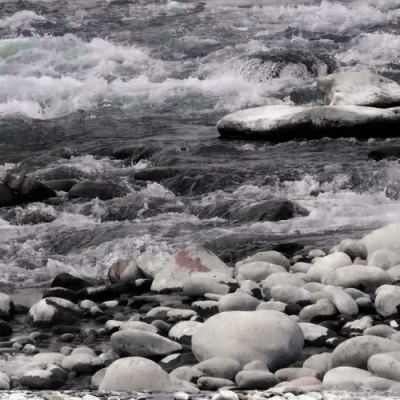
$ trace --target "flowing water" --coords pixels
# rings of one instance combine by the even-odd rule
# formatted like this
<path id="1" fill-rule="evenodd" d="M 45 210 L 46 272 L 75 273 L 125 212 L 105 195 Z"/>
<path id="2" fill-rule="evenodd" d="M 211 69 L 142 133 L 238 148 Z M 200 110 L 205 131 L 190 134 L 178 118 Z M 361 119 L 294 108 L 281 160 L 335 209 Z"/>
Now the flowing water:
<path id="1" fill-rule="evenodd" d="M 209 0 L 204 2 L 153 0 L 1 0 L 0 5 L 0 174 L 12 166 L 41 180 L 68 178 L 115 182 L 126 190 L 127 196 L 106 201 L 71 200 L 61 191 L 56 199 L 9 209 L 0 209 L 0 277 L 4 287 L 38 286 L 48 283 L 57 272 L 64 271 L 103 279 L 111 262 L 120 257 L 134 257 L 145 250 L 166 257 L 177 248 L 188 243 L 204 243 L 227 260 L 260 248 L 268 248 L 277 243 L 301 242 L 329 246 L 346 237 L 360 237 L 371 229 L 400 219 L 400 165 L 394 161 L 373 162 L 366 158 L 370 149 L 381 144 L 400 144 L 400 139 L 357 141 L 351 138 L 277 144 L 220 140 L 215 125 L 223 115 L 243 108 L 269 104 L 320 104 L 322 99 L 315 86 L 316 76 L 352 69 L 368 69 L 400 82 L 400 0 L 350 1 Z M 282 196 L 296 201 L 310 211 L 310 215 L 279 222 L 242 223 L 217 217 L 206 218 L 198 211 L 229 200 L 244 206 L 272 196 Z M 116 148 L 134 146 L 141 155 L 124 161 L 111 156 Z M 139 179 L 140 174 L 155 168 L 159 171 L 151 180 Z"/>

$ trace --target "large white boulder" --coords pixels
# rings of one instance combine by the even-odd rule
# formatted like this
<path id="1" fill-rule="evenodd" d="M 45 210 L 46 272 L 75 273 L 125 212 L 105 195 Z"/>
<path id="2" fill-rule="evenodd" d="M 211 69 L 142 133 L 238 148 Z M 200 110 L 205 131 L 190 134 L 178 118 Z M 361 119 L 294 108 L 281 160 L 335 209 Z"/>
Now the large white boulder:
<path id="1" fill-rule="evenodd" d="M 239 311 L 225 312 L 212 317 L 196 330 L 192 338 L 192 350 L 198 360 L 202 361 L 216 357 L 228 357 L 237 360 L 243 366 L 252 361 L 257 360 L 263 361 L 271 371 L 289 366 L 300 357 L 304 343 L 304 339 L 302 331 L 298 324 L 289 317 L 281 312 L 260 310 L 251 312 Z"/>
<path id="2" fill-rule="evenodd" d="M 27 325 L 34 327 L 38 327 L 49 328 L 55 325 L 73 325 L 80 321 L 83 316 L 83 310 L 81 309 L 73 303 L 67 300 L 55 297 L 49 297 L 44 299 L 43 299 L 31 307 L 26 318 Z"/>
<path id="3" fill-rule="evenodd" d="M 359 312 L 358 306 L 356 302 L 350 295 L 343 291 L 343 289 L 332 286 L 326 286 L 325 291 L 328 295 L 328 299 L 335 305 L 338 310 L 340 314 L 346 315 L 352 317 L 357 316 Z"/>
<path id="4" fill-rule="evenodd" d="M 386 317 L 397 317 L 399 312 L 400 302 L 400 287 L 391 285 L 384 285 L 376 290 L 375 306 L 376 310 L 381 316 Z"/>
<path id="5" fill-rule="evenodd" d="M 168 262 L 155 277 L 150 290 L 158 292 L 176 290 L 181 290 L 184 282 L 190 275 L 201 273 L 216 272 L 232 276 L 232 270 L 214 254 L 210 251 L 199 245 L 193 245 L 181 250 L 180 250 L 170 258 Z"/>
<path id="6" fill-rule="evenodd" d="M 340 268 L 352 265 L 352 260 L 346 253 L 336 252 L 329 255 L 319 259 L 315 262 L 311 268 L 307 272 L 307 274 L 313 282 L 321 282 L 323 276 Z"/>
<path id="7" fill-rule="evenodd" d="M 391 283 L 392 279 L 388 273 L 379 268 L 375 267 L 359 265 L 354 265 L 346 267 L 342 267 L 323 277 L 322 283 L 327 285 L 338 286 L 345 288 L 356 288 L 368 293 L 373 293 L 376 289 L 382 285 Z"/>
<path id="8" fill-rule="evenodd" d="M 323 385 L 329 390 L 335 389 L 339 384 L 350 381 L 355 383 L 360 386 L 364 383 L 367 378 L 374 377 L 372 373 L 362 369 L 351 367 L 339 367 L 329 370 L 325 375 L 323 381 Z"/>
<path id="9" fill-rule="evenodd" d="M 284 267 L 288 272 L 290 268 L 290 263 L 288 259 L 280 253 L 276 251 L 267 251 L 265 252 L 260 252 L 255 254 L 240 261 L 235 264 L 235 271 L 238 272 L 238 268 L 245 264 L 256 262 L 265 262 L 270 264 L 277 265 Z"/>
<path id="10" fill-rule="evenodd" d="M 110 342 L 112 350 L 121 356 L 133 356 L 146 357 L 167 355 L 181 350 L 183 348 L 179 344 L 157 334 L 141 330 L 133 329 L 129 329 L 117 332 L 112 335 Z"/>
<path id="11" fill-rule="evenodd" d="M 392 251 L 388 249 L 380 249 L 376 251 L 370 256 L 367 266 L 374 266 L 380 268 L 384 270 L 387 270 L 399 264 L 400 262 L 400 256 Z"/>
<path id="12" fill-rule="evenodd" d="M 393 380 L 400 382 L 400 352 L 394 352 L 390 353 L 377 354 L 369 358 L 368 363 L 368 370 L 378 376 L 382 378 Z"/>
<path id="13" fill-rule="evenodd" d="M 380 249 L 387 249 L 391 250 L 396 253 L 400 253 L 400 221 L 392 224 L 385 226 L 370 233 L 363 237 L 360 242 L 364 244 L 368 250 L 368 254 L 372 254 L 376 251 Z"/>
<path id="14" fill-rule="evenodd" d="M 222 137 L 226 137 L 246 139 L 260 139 L 277 142 L 283 142 L 299 138 L 314 139 L 325 137 L 368 137 L 368 132 L 372 132 L 376 135 L 378 129 L 385 131 L 385 135 L 396 134 L 400 116 L 398 107 L 386 109 L 349 105 L 341 106 L 301 106 L 279 105 L 268 105 L 235 112 L 224 117 L 217 123 L 217 129 Z"/>
<path id="15" fill-rule="evenodd" d="M 180 380 L 168 374 L 158 365 L 152 361 L 138 357 L 128 357 L 116 361 L 107 368 L 104 378 L 99 387 L 99 390 L 109 391 L 128 390 L 135 391 L 139 390 L 160 391 L 165 392 L 182 391 L 194 393 L 199 391 L 196 387 L 188 382 Z"/>
<path id="16" fill-rule="evenodd" d="M 336 73 L 323 77 L 317 78 L 317 87 L 324 95 L 324 103 L 331 106 L 340 105 L 354 105 L 375 107 L 382 108 L 394 107 L 400 105 L 400 86 L 394 81 L 379 75 L 373 73 L 369 71 L 348 71 L 346 72 Z"/>
<path id="17" fill-rule="evenodd" d="M 162 269 L 167 263 L 170 258 L 170 254 L 163 253 L 153 254 L 149 252 L 144 252 L 137 257 L 136 261 L 137 265 L 142 272 L 146 277 L 150 279 L 154 279 L 155 277 Z"/>

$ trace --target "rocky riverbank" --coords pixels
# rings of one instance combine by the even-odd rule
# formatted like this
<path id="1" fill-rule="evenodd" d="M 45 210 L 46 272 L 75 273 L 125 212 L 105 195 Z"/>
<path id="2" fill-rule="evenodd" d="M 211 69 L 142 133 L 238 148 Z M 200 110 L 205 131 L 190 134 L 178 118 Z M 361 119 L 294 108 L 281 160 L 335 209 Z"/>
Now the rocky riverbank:
<path id="1" fill-rule="evenodd" d="M 292 254 L 270 251 L 253 254 L 230 267 L 203 246 L 195 245 L 180 250 L 168 260 L 144 253 L 135 259 L 115 262 L 109 269 L 109 282 L 96 282 L 63 273 L 56 276 L 40 300 L 30 307 L 14 303 L 6 293 L 0 296 L 1 335 L 0 352 L 0 385 L 2 390 L 18 389 L 35 390 L 74 390 L 182 392 L 192 394 L 225 389 L 241 392 L 251 390 L 287 393 L 323 392 L 328 390 L 371 391 L 380 390 L 398 392 L 400 385 L 400 290 L 398 284 L 400 280 L 400 224 L 396 223 L 368 234 L 359 241 L 345 240 L 331 249 L 320 249 L 310 246 Z"/>

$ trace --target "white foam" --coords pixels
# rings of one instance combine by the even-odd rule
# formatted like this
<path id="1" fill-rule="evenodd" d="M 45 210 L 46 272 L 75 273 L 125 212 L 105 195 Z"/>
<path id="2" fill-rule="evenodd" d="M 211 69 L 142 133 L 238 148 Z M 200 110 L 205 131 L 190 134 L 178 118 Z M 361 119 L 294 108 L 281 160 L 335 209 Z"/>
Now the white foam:
<path id="1" fill-rule="evenodd" d="M 21 27 L 30 27 L 30 23 L 36 21 L 44 21 L 47 19 L 37 14 L 33 11 L 23 10 L 24 11 L 19 11 L 10 17 L 5 17 L 7 18 L 0 19 L 0 28 L 8 28 L 15 29 Z"/>

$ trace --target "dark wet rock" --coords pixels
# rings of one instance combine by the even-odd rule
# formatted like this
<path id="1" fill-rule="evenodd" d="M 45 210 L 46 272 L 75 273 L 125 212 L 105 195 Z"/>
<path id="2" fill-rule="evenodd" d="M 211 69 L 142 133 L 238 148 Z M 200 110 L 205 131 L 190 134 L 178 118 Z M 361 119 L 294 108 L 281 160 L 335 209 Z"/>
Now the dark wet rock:
<path id="1" fill-rule="evenodd" d="M 56 218 L 56 216 L 46 210 L 40 209 L 34 209 L 18 207 L 10 208 L 7 213 L 2 216 L 3 219 L 7 220 L 10 224 L 15 225 L 35 225 L 43 223 L 48 223 L 53 222 Z"/>
<path id="2" fill-rule="evenodd" d="M 39 202 L 57 196 L 55 191 L 49 188 L 32 178 L 26 175 L 10 172 L 6 174 L 3 183 L 19 195 L 24 201 L 35 202 Z"/>
<path id="3" fill-rule="evenodd" d="M 68 194 L 70 198 L 76 198 L 93 199 L 98 198 L 101 200 L 108 200 L 112 199 L 116 197 L 122 197 L 126 195 L 127 191 L 115 184 L 111 182 L 103 182 L 85 181 L 87 182 L 82 182 L 75 185 L 71 188 Z"/>
<path id="4" fill-rule="evenodd" d="M 50 328 L 56 325 L 62 324 L 69 325 L 73 325 L 79 322 L 83 317 L 83 311 L 74 304 L 67 300 L 54 297 L 50 297 L 41 300 L 30 309 L 26 319 L 26 323 L 28 326 L 35 327 Z"/>
<path id="5" fill-rule="evenodd" d="M 130 146 L 126 146 L 115 149 L 110 155 L 115 158 L 120 160 L 124 160 L 125 166 L 128 162 L 130 164 L 134 164 L 138 162 L 143 159 L 148 159 L 156 153 L 157 149 L 149 146 L 143 146 L 134 145 Z"/>
<path id="6" fill-rule="evenodd" d="M 368 154 L 368 158 L 373 159 L 371 160 L 379 161 L 388 158 L 392 158 L 399 159 L 400 157 L 400 146 L 396 146 L 395 145 L 391 146 L 385 146 L 373 149 Z"/>
<path id="7" fill-rule="evenodd" d="M 52 190 L 59 191 L 69 192 L 72 187 L 77 184 L 77 180 L 65 179 L 59 179 L 61 180 L 56 180 L 42 181 L 41 183 Z"/>
<path id="8" fill-rule="evenodd" d="M 54 287 L 49 289 L 48 289 L 44 292 L 43 297 L 43 298 L 52 297 L 56 297 L 65 299 L 71 301 L 71 302 L 76 304 L 79 302 L 79 298 L 76 292 L 72 291 L 72 290 L 61 287 Z"/>
<path id="9" fill-rule="evenodd" d="M 0 184 L 0 208 L 3 207 L 8 207 L 15 206 L 21 204 L 22 201 L 20 197 L 11 189 L 5 185 L 1 183 Z"/>
<path id="10" fill-rule="evenodd" d="M 245 205 L 234 202 L 218 203 L 199 210 L 198 212 L 194 210 L 198 217 L 204 219 L 208 219 L 217 217 L 229 220 L 244 222 L 271 221 L 272 222 L 290 219 L 299 216 L 306 216 L 310 214 L 307 210 L 291 200 L 280 198 L 273 198 L 258 202 Z"/>
<path id="11" fill-rule="evenodd" d="M 135 180 L 140 180 L 156 182 L 161 182 L 166 179 L 171 178 L 175 176 L 183 170 L 177 168 L 163 167 L 157 167 L 159 168 L 148 169 L 139 171 L 134 174 Z"/>
<path id="12" fill-rule="evenodd" d="M 21 379 L 21 384 L 26 387 L 30 389 L 39 390 L 53 390 L 61 388 L 64 384 L 64 380 L 62 380 L 56 377 L 51 372 L 43 370 L 33 370 L 24 374 L 24 375 Z"/>
<path id="13" fill-rule="evenodd" d="M 104 285 L 93 287 L 88 287 L 81 289 L 78 293 L 79 299 L 83 300 L 87 299 L 96 302 L 102 302 L 115 299 L 119 297 L 119 291 L 111 286 Z"/>
<path id="14" fill-rule="evenodd" d="M 62 287 L 77 292 L 82 289 L 85 288 L 90 287 L 93 285 L 92 284 L 80 278 L 74 276 L 68 273 L 61 273 L 56 276 L 52 282 L 51 287 Z"/>
<path id="15" fill-rule="evenodd" d="M 0 336 L 4 337 L 5 336 L 9 336 L 11 335 L 13 331 L 12 326 L 5 322 L 1 320 L 0 321 Z"/>

